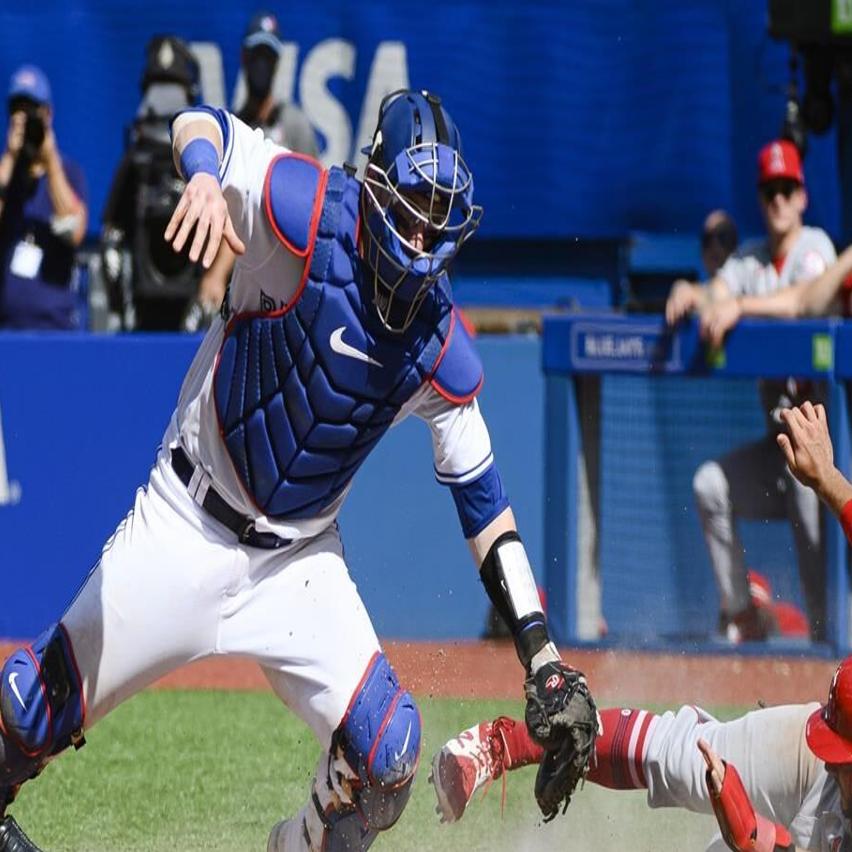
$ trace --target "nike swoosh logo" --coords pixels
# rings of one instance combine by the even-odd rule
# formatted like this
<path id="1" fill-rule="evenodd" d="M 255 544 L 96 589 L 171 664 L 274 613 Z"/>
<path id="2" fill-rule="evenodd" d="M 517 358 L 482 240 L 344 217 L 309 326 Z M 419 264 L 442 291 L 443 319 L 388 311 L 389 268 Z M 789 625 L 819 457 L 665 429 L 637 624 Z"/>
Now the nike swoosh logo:
<path id="1" fill-rule="evenodd" d="M 338 354 L 358 360 L 381 368 L 383 365 L 365 353 L 355 348 L 344 342 L 342 338 L 347 326 L 341 326 L 334 331 L 330 337 L 330 345 L 332 350 Z"/>
<path id="2" fill-rule="evenodd" d="M 395 761 L 399 761 L 406 752 L 409 744 L 411 733 L 413 723 L 409 722 L 406 736 L 402 747 L 399 753 L 394 752 L 394 757 Z"/>
<path id="3" fill-rule="evenodd" d="M 24 711 L 26 711 L 26 705 L 20 693 L 16 683 L 19 674 L 18 672 L 14 672 L 9 675 L 8 679 L 9 685 Z"/>

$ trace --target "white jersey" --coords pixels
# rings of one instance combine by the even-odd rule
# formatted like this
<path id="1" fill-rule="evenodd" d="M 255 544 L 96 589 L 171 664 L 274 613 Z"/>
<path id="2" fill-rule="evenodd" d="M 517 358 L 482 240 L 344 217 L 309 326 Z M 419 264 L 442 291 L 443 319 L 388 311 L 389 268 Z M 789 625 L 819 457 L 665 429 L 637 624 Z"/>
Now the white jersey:
<path id="1" fill-rule="evenodd" d="M 756 811 L 789 829 L 797 848 L 819 852 L 836 852 L 846 827 L 841 808 L 839 789 L 834 778 L 826 772 L 824 764 L 810 751 L 805 739 L 806 720 L 820 704 L 788 705 L 757 710 L 729 722 L 719 722 L 699 708 L 688 707 L 653 718 L 648 732 L 643 760 L 648 787 L 648 802 L 651 807 L 677 806 L 704 813 L 712 813 L 705 777 L 706 766 L 697 746 L 698 737 L 703 737 L 720 757 L 736 766 Z M 707 847 L 708 852 L 722 852 L 728 848 L 718 833 Z"/>
<path id="2" fill-rule="evenodd" d="M 793 284 L 808 281 L 820 275 L 836 258 L 834 247 L 828 235 L 821 228 L 803 227 L 791 250 L 776 267 L 767 240 L 747 242 L 728 259 L 718 273 L 734 296 L 744 295 L 753 296 L 765 295 Z"/>
<path id="3" fill-rule="evenodd" d="M 289 302 L 297 291 L 302 271 L 302 262 L 283 246 L 271 228 L 263 206 L 264 182 L 271 160 L 287 150 L 264 138 L 262 130 L 253 130 L 228 113 L 229 132 L 224 151 L 220 177 L 234 227 L 247 249 L 237 260 L 229 288 L 229 306 L 234 313 L 276 310 Z M 200 487 L 212 486 L 236 510 L 255 519 L 256 529 L 292 540 L 316 535 L 329 525 L 337 515 L 348 490 L 315 517 L 283 522 L 262 515 L 244 490 L 221 437 L 213 394 L 214 368 L 225 330 L 224 320 L 217 318 L 207 333 L 184 380 L 176 410 L 163 441 L 169 447 L 179 441 L 191 459 L 203 469 L 210 482 L 199 482 Z M 476 400 L 459 406 L 448 402 L 426 382 L 398 413 L 395 423 L 412 413 L 426 421 L 431 429 L 437 480 L 446 484 L 463 483 L 475 479 L 493 462 L 490 438 Z M 202 112 L 181 115 L 175 123 L 201 118 L 218 127 L 213 118 Z"/>

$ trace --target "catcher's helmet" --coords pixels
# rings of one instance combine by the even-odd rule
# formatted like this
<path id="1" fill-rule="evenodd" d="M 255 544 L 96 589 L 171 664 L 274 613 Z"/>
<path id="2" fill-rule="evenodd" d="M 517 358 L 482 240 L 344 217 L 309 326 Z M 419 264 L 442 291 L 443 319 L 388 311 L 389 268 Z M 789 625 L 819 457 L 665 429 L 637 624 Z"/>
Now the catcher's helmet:
<path id="1" fill-rule="evenodd" d="M 806 740 L 812 752 L 823 761 L 830 764 L 845 764 L 852 763 L 852 657 L 847 657 L 838 667 L 831 681 L 827 703 L 817 710 L 809 717 L 806 727 Z"/>
<path id="2" fill-rule="evenodd" d="M 473 204 L 473 178 L 462 157 L 460 132 L 437 96 L 424 91 L 400 90 L 385 96 L 380 107 L 378 125 L 369 149 L 361 200 L 361 219 L 364 259 L 373 271 L 376 307 L 382 321 L 390 330 L 403 331 L 411 322 L 428 290 L 446 270 L 458 250 L 478 226 L 483 209 Z"/>

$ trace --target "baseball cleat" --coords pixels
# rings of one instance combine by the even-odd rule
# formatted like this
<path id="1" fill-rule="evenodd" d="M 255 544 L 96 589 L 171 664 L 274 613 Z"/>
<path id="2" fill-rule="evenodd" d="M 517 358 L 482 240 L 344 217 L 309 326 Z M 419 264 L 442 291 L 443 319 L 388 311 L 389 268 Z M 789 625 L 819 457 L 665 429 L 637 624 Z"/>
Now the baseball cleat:
<path id="1" fill-rule="evenodd" d="M 17 823 L 12 816 L 6 816 L 0 823 L 0 852 L 40 852 L 39 848 L 29 839 Z"/>
<path id="2" fill-rule="evenodd" d="M 436 810 L 443 822 L 454 822 L 460 819 L 475 793 L 480 789 L 501 777 L 510 763 L 504 731 L 514 726 L 515 722 L 507 717 L 499 717 L 492 722 L 483 722 L 464 731 L 444 745 L 434 757 L 429 782 L 434 786 L 438 804 Z"/>

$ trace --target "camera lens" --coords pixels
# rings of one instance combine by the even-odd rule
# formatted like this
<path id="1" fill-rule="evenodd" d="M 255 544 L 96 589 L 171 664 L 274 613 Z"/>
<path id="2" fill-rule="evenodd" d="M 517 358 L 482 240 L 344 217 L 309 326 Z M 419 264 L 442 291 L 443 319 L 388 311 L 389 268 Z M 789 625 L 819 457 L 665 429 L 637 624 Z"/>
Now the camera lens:
<path id="1" fill-rule="evenodd" d="M 27 114 L 24 135 L 24 144 L 35 153 L 40 149 L 44 141 L 45 135 L 45 127 L 41 116 L 34 111 L 28 111 Z"/>

